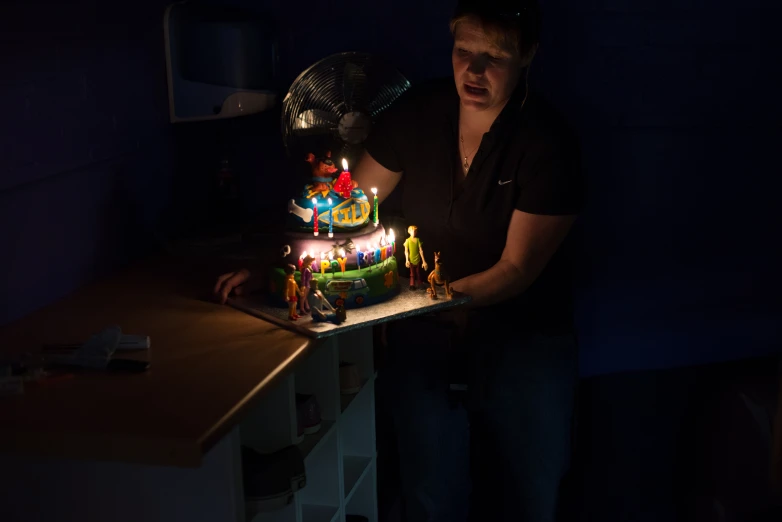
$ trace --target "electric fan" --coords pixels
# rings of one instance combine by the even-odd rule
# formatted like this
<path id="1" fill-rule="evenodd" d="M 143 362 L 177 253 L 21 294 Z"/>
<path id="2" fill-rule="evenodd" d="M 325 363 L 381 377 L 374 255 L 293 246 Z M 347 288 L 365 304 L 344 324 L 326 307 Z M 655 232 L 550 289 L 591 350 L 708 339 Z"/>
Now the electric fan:
<path id="1" fill-rule="evenodd" d="M 390 65 L 367 53 L 347 52 L 332 55 L 321 60 L 302 72 L 291 86 L 283 102 L 282 115 L 282 134 L 287 153 L 294 158 L 303 157 L 309 152 L 330 150 L 336 158 L 345 158 L 354 165 L 363 150 L 363 144 L 377 116 L 411 86 L 402 74 Z"/>

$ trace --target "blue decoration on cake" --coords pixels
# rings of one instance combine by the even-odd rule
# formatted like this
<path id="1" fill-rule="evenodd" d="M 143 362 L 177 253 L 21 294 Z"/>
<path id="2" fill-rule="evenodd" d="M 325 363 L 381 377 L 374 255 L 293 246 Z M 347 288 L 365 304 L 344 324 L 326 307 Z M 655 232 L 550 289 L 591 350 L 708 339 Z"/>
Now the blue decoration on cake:
<path id="1" fill-rule="evenodd" d="M 288 226 L 289 230 L 314 231 L 316 219 L 318 230 L 326 232 L 330 229 L 336 232 L 343 232 L 356 230 L 368 224 L 371 216 L 371 205 L 367 196 L 350 177 L 350 171 L 344 170 L 338 174 L 338 170 L 331 158 L 331 153 L 327 152 L 324 157 L 316 158 L 313 154 L 309 154 L 306 159 L 312 166 L 312 182 L 306 185 L 300 196 L 290 199 L 288 203 Z"/>

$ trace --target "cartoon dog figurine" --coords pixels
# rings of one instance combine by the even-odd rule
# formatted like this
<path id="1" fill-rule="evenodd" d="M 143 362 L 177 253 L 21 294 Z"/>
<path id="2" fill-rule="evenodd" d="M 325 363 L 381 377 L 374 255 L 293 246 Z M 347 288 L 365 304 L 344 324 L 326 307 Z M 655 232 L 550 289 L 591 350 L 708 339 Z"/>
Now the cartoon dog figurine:
<path id="1" fill-rule="evenodd" d="M 431 299 L 438 299 L 436 286 L 444 286 L 445 294 L 448 299 L 452 299 L 453 295 L 447 275 L 442 270 L 442 264 L 440 252 L 434 252 L 434 257 L 435 267 L 428 277 L 428 281 L 431 287 L 426 290 Z"/>
<path id="2" fill-rule="evenodd" d="M 320 192 L 324 194 L 330 190 L 334 175 L 339 170 L 331 158 L 331 151 L 327 151 L 326 156 L 317 159 L 314 154 L 310 153 L 307 155 L 306 160 L 311 166 L 312 180 L 311 192 L 315 193 Z"/>

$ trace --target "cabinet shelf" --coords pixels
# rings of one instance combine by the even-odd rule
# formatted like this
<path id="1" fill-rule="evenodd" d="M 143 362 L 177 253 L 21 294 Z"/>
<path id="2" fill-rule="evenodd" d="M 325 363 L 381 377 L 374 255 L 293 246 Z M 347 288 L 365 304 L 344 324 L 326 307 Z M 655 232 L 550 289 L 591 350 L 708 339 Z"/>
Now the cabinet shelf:
<path id="1" fill-rule="evenodd" d="M 372 460 L 370 457 L 348 456 L 344 456 L 343 461 L 344 487 L 346 502 L 350 499 L 355 490 L 363 478 L 367 473 Z"/>
<path id="2" fill-rule="evenodd" d="M 331 506 L 309 505 L 306 504 L 302 506 L 302 522 L 331 522 L 339 517 L 339 506 Z"/>
<path id="3" fill-rule="evenodd" d="M 322 420 L 320 430 L 313 434 L 304 436 L 304 440 L 297 445 L 305 459 L 312 453 L 318 450 L 322 444 L 322 442 L 330 436 L 335 429 L 336 421 Z"/>
<path id="4" fill-rule="evenodd" d="M 365 389 L 366 385 L 369 381 L 368 379 L 361 380 L 361 387 L 359 391 L 355 394 L 343 395 L 340 396 L 340 400 L 341 412 L 344 413 L 355 398 L 359 396 Z"/>

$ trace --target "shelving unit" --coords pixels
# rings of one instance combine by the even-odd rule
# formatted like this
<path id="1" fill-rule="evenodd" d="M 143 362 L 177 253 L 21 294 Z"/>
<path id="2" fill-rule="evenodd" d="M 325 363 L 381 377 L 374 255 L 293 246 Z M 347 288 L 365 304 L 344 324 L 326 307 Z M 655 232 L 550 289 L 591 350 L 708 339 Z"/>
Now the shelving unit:
<path id="1" fill-rule="evenodd" d="M 283 381 L 250 411 L 239 427 L 240 442 L 264 453 L 269 453 L 295 443 L 297 438 L 296 394 L 314 394 L 320 406 L 322 421 L 320 431 L 305 436 L 298 446 L 303 455 L 307 480 L 306 487 L 295 493 L 292 503 L 279 511 L 260 513 L 248 520 L 252 522 L 344 522 L 346 514 L 358 514 L 367 517 L 370 522 L 377 522 L 376 459 L 374 393 L 375 378 L 371 327 L 350 331 L 327 339 Z M 360 391 L 353 395 L 340 395 L 339 366 L 341 360 L 356 364 L 362 385 Z"/>

